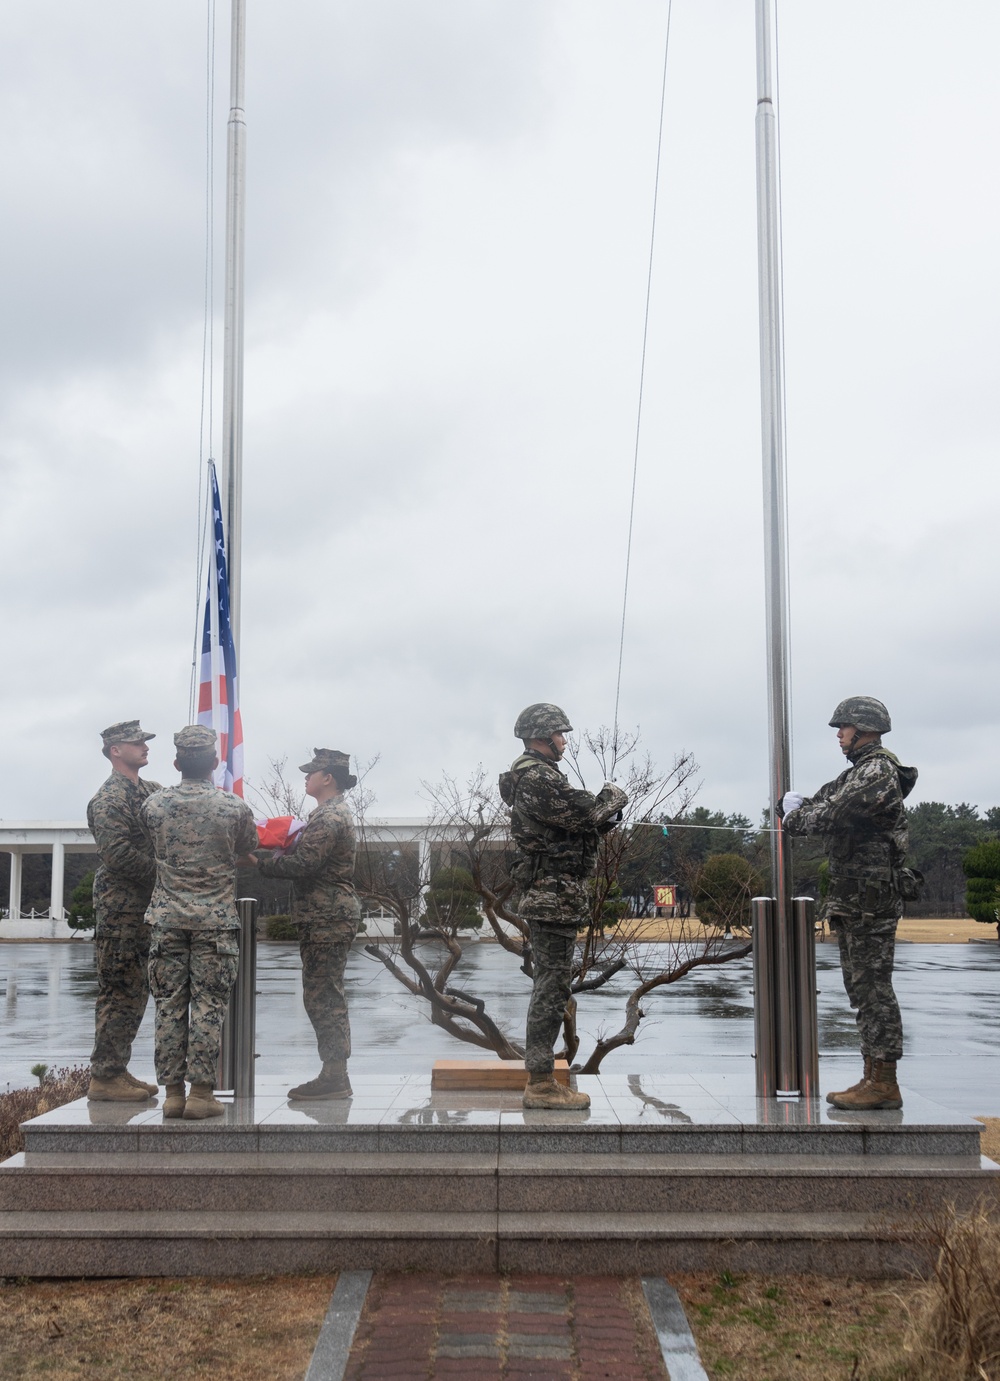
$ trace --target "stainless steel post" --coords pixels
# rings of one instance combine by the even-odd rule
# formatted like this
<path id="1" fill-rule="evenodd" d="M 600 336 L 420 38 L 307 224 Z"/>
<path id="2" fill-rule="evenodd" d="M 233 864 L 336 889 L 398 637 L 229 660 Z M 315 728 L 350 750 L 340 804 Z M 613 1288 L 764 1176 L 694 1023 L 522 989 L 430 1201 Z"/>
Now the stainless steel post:
<path id="1" fill-rule="evenodd" d="M 245 200 L 246 134 L 244 103 L 245 41 L 245 0 L 231 0 L 231 26 L 230 112 L 227 126 L 226 243 L 223 403 L 223 480 L 231 626 L 238 658 L 240 643 L 241 579 L 242 456 L 243 447 Z"/>
<path id="2" fill-rule="evenodd" d="M 223 1026 L 220 1048 L 217 1082 L 219 1089 L 232 1090 L 236 1098 L 253 1098 L 255 1085 L 256 985 L 256 924 L 257 902 L 255 898 L 240 898 L 236 904 L 240 922 L 239 938 L 240 952 L 239 968 Z"/>
<path id="3" fill-rule="evenodd" d="M 773 988 L 774 956 L 773 952 L 774 930 L 774 902 L 772 898 L 756 897 L 751 902 L 753 955 L 755 1062 L 756 1070 L 756 1093 L 759 1098 L 774 1098 L 776 1090 L 775 1036 Z"/>
<path id="4" fill-rule="evenodd" d="M 793 900 L 797 1027 L 797 1049 L 799 1068 L 798 1086 L 804 1099 L 813 1099 L 819 1096 L 817 997 L 815 949 L 815 903 L 810 897 L 798 897 Z"/>
<path id="5" fill-rule="evenodd" d="M 771 836 L 772 889 L 775 896 L 777 1040 L 777 1092 L 791 1094 L 798 1088 L 795 1036 L 791 896 L 791 862 L 788 841 L 779 824 L 775 809 L 790 785 L 790 699 L 784 431 L 783 325 L 778 126 L 776 106 L 776 65 L 774 0 L 756 0 L 756 38 L 757 80 L 756 143 L 762 452 L 766 590 L 766 617 L 771 821 L 776 827 Z"/>

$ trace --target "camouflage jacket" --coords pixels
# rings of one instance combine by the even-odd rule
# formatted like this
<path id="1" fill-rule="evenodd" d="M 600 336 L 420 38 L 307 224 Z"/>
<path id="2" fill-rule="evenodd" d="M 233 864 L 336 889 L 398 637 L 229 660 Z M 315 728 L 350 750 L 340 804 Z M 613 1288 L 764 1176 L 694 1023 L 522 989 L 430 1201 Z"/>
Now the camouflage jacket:
<path id="1" fill-rule="evenodd" d="M 250 808 L 236 796 L 219 790 L 209 781 L 185 780 L 148 798 L 139 815 L 150 833 L 156 860 L 156 882 L 145 917 L 148 923 L 190 930 L 229 929 L 239 926 L 235 905 L 236 858 L 256 849 L 259 840 Z"/>
<path id="2" fill-rule="evenodd" d="M 356 930 L 361 911 L 353 882 L 356 847 L 354 825 L 350 809 L 340 796 L 315 807 L 292 852 L 288 854 L 258 854 L 260 872 L 265 876 L 290 879 L 293 883 L 292 920 L 296 923 L 350 923 Z"/>
<path id="3" fill-rule="evenodd" d="M 553 761 L 532 750 L 526 750 L 499 779 L 500 796 L 511 809 L 511 831 L 517 855 L 511 875 L 525 888 L 539 877 L 587 878 L 594 869 L 601 835 L 613 828 L 613 818 L 627 799 L 617 788 L 605 786 L 598 795 L 573 787 Z"/>
<path id="4" fill-rule="evenodd" d="M 823 835 L 830 868 L 830 886 L 825 906 L 826 915 L 898 914 L 901 906 L 897 874 L 904 865 L 909 837 L 904 802 L 917 780 L 917 769 L 905 766 L 877 740 L 848 755 L 852 765 L 785 818 L 784 827 L 790 835 Z"/>
<path id="5" fill-rule="evenodd" d="M 88 803 L 87 812 L 88 825 L 97 845 L 100 862 L 95 872 L 93 894 L 98 926 L 117 923 L 140 922 L 149 903 L 155 879 L 155 865 L 151 840 L 140 819 L 141 808 L 148 797 L 162 788 L 157 782 L 139 778 L 137 785 L 122 773 L 113 771 Z"/>

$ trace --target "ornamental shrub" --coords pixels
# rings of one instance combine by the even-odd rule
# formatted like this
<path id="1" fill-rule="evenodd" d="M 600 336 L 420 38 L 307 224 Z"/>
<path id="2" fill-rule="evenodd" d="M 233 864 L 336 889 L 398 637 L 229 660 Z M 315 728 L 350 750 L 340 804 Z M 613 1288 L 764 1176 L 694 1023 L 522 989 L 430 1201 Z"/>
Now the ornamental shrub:
<path id="1" fill-rule="evenodd" d="M 264 926 L 265 935 L 268 940 L 283 941 L 293 941 L 298 939 L 298 927 L 292 923 L 290 916 L 286 914 L 278 914 L 266 918 Z"/>
<path id="2" fill-rule="evenodd" d="M 973 919 L 980 923 L 997 925 L 1000 939 L 1000 838 L 991 838 L 983 841 L 965 851 L 961 862 L 967 879 L 966 898 L 966 910 Z"/>
<path id="3" fill-rule="evenodd" d="M 71 893 L 67 923 L 70 928 L 76 930 L 94 929 L 96 921 L 93 899 L 93 886 L 95 874 L 92 870 L 87 872 Z"/>
<path id="4" fill-rule="evenodd" d="M 698 919 L 703 923 L 726 929 L 748 928 L 750 922 L 752 897 L 764 894 L 766 885 L 764 875 L 743 856 L 734 854 L 715 854 L 708 857 L 699 873 L 693 890 Z"/>
<path id="5" fill-rule="evenodd" d="M 471 928 L 477 929 L 482 925 L 483 919 L 480 909 L 480 898 L 469 870 L 459 867 L 445 867 L 438 870 L 432 877 L 424 899 L 425 904 L 424 925 L 440 927 L 448 931 Z"/>

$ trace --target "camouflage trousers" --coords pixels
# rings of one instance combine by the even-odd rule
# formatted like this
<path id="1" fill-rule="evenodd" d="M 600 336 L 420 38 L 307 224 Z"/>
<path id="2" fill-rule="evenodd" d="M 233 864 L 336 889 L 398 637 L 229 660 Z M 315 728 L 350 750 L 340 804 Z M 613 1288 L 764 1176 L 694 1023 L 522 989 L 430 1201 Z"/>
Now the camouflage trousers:
<path id="1" fill-rule="evenodd" d="M 903 1041 L 900 1009 L 892 986 L 895 940 L 898 917 L 876 917 L 868 915 L 863 917 L 831 916 L 830 924 L 838 939 L 843 979 L 851 1007 L 856 1010 L 862 1055 L 877 1060 L 895 1061 L 903 1055 Z"/>
<path id="2" fill-rule="evenodd" d="M 222 1026 L 239 965 L 238 930 L 193 930 L 156 926 L 152 933 L 149 967 L 150 988 L 155 1002 L 155 1062 L 158 1081 L 162 1084 L 178 1084 L 186 1080 L 215 1087 Z"/>
<path id="3" fill-rule="evenodd" d="M 571 995 L 571 978 L 577 931 L 584 922 L 588 903 L 584 882 L 562 878 L 538 878 L 520 898 L 518 913 L 529 925 L 533 959 L 534 977 L 526 1024 L 525 1066 L 529 1073 L 551 1073 L 554 1068 L 554 1048 L 559 1036 L 567 1003 Z"/>
<path id="4" fill-rule="evenodd" d="M 110 1079 L 123 1072 L 130 1061 L 133 1043 L 145 1013 L 149 992 L 147 968 L 150 942 L 149 927 L 140 916 L 135 921 L 96 922 L 95 953 L 98 987 L 95 1011 L 95 1042 L 91 1058 L 91 1072 L 96 1079 Z"/>
<path id="5" fill-rule="evenodd" d="M 351 1037 L 347 1003 L 344 988 L 344 973 L 356 925 L 346 931 L 343 923 L 304 922 L 299 924 L 299 945 L 302 964 L 302 978 L 304 1007 L 317 1037 L 319 1056 L 323 1062 L 347 1062 L 351 1053 Z"/>

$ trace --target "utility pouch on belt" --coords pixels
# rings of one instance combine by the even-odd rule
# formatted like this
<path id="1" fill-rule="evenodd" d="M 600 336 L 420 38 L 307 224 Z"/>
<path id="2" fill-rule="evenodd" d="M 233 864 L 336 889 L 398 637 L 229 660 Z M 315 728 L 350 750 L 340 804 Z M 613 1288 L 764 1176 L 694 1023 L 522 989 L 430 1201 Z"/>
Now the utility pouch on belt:
<path id="1" fill-rule="evenodd" d="M 908 867 L 903 867 L 894 870 L 893 880 L 899 895 L 904 901 L 916 901 L 920 896 L 924 883 L 924 876 L 919 870 Z"/>

